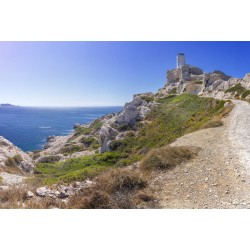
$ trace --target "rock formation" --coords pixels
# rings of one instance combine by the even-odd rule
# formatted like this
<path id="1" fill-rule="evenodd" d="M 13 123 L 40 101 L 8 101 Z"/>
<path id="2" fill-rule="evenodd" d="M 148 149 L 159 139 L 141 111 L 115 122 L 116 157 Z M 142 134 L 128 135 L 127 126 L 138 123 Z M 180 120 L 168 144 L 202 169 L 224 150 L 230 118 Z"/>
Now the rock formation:
<path id="1" fill-rule="evenodd" d="M 32 160 L 30 156 L 22 151 L 22 150 L 15 146 L 9 141 L 1 136 L 0 137 L 0 167 L 4 170 L 7 168 L 18 168 L 23 171 L 26 172 L 32 172 L 34 167 L 33 161 Z"/>

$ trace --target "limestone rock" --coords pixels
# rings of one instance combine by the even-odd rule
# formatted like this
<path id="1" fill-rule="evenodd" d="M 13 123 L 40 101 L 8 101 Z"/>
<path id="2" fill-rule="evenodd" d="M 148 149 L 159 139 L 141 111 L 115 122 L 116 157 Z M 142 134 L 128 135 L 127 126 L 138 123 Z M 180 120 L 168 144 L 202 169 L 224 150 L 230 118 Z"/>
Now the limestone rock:
<path id="1" fill-rule="evenodd" d="M 36 189 L 36 194 L 37 196 L 46 197 L 52 197 L 53 195 L 53 194 L 52 190 L 45 186 L 43 187 L 39 187 L 41 188 Z"/>
<path id="2" fill-rule="evenodd" d="M 28 191 L 26 196 L 29 200 L 30 199 L 34 197 L 34 193 L 30 191 Z"/>
<path id="3" fill-rule="evenodd" d="M 250 82 L 250 73 L 248 73 L 244 76 L 243 80 Z"/>
<path id="4" fill-rule="evenodd" d="M 14 145 L 9 141 L 4 138 L 5 137 L 0 136 L 0 167 L 6 168 L 12 166 L 7 165 L 12 164 L 16 165 L 12 167 L 18 167 L 25 172 L 32 172 L 34 167 L 33 161 L 30 156 Z"/>
<path id="5" fill-rule="evenodd" d="M 214 71 L 217 73 L 213 73 L 209 75 L 208 84 L 209 85 L 213 84 L 214 82 L 218 80 L 222 80 L 226 81 L 229 80 L 230 77 L 226 75 L 222 72 L 218 71 Z"/>
<path id="6" fill-rule="evenodd" d="M 133 104 L 127 104 L 124 109 L 117 115 L 116 122 L 119 124 L 134 124 L 140 116 L 140 114 L 138 110 L 137 111 L 137 106 L 131 105 Z"/>
<path id="7" fill-rule="evenodd" d="M 99 139 L 101 146 L 100 151 L 101 153 L 105 152 L 110 151 L 110 146 L 109 148 L 110 141 L 115 139 L 115 138 L 118 133 L 118 131 L 110 126 L 111 125 L 105 124 L 101 127 L 99 134 Z"/>

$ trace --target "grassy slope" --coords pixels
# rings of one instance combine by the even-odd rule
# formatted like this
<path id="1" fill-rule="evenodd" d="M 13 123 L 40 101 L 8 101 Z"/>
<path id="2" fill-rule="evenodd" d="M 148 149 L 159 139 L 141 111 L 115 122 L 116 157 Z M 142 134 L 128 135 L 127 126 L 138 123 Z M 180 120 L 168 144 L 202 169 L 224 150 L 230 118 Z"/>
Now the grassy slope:
<path id="1" fill-rule="evenodd" d="M 184 134 L 198 130 L 214 117 L 218 116 L 220 112 L 224 109 L 224 101 L 215 100 L 211 98 L 202 98 L 195 95 L 185 94 L 177 96 L 171 96 L 157 101 L 161 104 L 150 112 L 150 113 L 146 119 L 146 124 L 141 124 L 137 137 L 128 137 L 123 140 L 118 142 L 115 150 L 112 152 L 68 160 L 65 162 L 61 162 L 53 164 L 38 164 L 36 170 L 37 177 L 42 179 L 47 184 L 58 182 L 60 180 L 68 182 L 78 180 L 82 180 L 94 176 L 107 169 L 114 166 L 119 166 L 128 165 L 141 159 L 150 149 L 160 147 L 168 144 Z"/>

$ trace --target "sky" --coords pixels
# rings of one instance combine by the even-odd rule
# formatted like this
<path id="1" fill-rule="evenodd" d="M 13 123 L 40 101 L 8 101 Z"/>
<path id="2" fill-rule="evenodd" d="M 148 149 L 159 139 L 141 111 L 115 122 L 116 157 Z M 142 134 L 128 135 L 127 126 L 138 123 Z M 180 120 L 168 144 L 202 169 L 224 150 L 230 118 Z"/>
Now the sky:
<path id="1" fill-rule="evenodd" d="M 215 70 L 220 70 L 233 77 L 242 77 L 250 71 L 250 42 L 0 42 L 0 103 L 9 103 L 24 106 L 118 106 L 132 100 L 133 94 L 147 92 L 155 92 L 165 84 L 166 78 L 166 71 L 176 67 L 176 55 L 181 52 L 186 54 L 186 63 L 202 68 L 206 72 L 211 72 Z"/>

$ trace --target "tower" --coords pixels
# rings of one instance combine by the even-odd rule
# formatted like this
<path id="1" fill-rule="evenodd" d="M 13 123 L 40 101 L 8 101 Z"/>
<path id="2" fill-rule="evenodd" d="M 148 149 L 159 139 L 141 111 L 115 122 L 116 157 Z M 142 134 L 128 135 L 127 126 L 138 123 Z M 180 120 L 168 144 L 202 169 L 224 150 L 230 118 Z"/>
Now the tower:
<path id="1" fill-rule="evenodd" d="M 184 53 L 178 53 L 177 58 L 177 68 L 181 68 L 184 64 L 185 66 L 185 57 Z"/>

